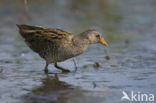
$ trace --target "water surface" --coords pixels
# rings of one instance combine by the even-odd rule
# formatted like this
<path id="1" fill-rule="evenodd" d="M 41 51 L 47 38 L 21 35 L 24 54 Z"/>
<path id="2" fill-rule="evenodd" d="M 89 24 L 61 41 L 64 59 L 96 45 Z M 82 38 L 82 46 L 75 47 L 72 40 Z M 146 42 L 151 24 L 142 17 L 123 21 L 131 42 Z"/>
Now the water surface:
<path id="1" fill-rule="evenodd" d="M 16 0 L 12 1 L 8 0 L 0 0 L 0 78 L 0 99 L 1 103 L 84 103 L 125 103 L 129 101 L 121 101 L 122 91 L 128 92 L 132 91 L 144 93 L 151 93 L 156 95 L 156 41 L 156 24 L 155 20 L 156 16 L 156 4 L 155 0 L 96 0 L 78 0 L 80 1 L 72 0 L 28 0 L 28 9 L 26 10 L 22 0 Z M 44 74 L 43 69 L 45 65 L 45 61 L 41 59 L 38 55 L 30 50 L 23 41 L 18 32 L 16 25 L 19 23 L 24 23 L 28 24 L 59 28 L 77 34 L 89 28 L 94 28 L 102 32 L 105 39 L 109 44 L 109 47 L 107 48 L 99 44 L 91 45 L 85 53 L 77 57 L 76 59 L 78 67 L 78 71 L 74 73 L 74 65 L 72 59 L 60 63 L 60 65 L 68 68 L 73 72 L 69 73 L 62 73 L 51 65 L 50 64 L 49 69 L 51 74 L 47 75 Z M 96 65 L 98 62 L 99 66 Z"/>

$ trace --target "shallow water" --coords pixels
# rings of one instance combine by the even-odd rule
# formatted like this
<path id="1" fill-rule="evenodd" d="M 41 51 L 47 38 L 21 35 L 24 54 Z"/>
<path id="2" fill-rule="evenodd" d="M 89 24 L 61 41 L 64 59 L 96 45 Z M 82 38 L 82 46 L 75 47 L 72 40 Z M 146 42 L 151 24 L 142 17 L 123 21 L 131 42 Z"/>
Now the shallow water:
<path id="1" fill-rule="evenodd" d="M 156 42 L 155 37 L 156 39 L 156 4 L 155 0 L 101 0 L 78 0 L 80 1 L 72 0 L 36 0 L 38 1 L 28 0 L 28 10 L 26 11 L 22 0 L 17 0 L 11 1 L 9 0 L 0 0 L 0 78 L 0 103 L 74 103 L 128 103 L 128 101 L 121 101 L 122 91 L 131 92 L 131 91 L 145 93 L 151 93 L 156 96 Z M 23 23 L 35 25 L 39 25 L 58 28 L 77 34 L 89 28 L 95 28 L 104 33 L 104 36 L 110 47 L 107 48 L 99 44 L 91 45 L 85 53 L 75 58 L 78 66 L 78 71 L 74 72 L 74 65 L 72 59 L 66 61 L 59 64 L 68 68 L 73 72 L 69 73 L 62 73 L 51 65 L 50 64 L 49 69 L 51 74 L 47 75 L 44 74 L 43 69 L 46 63 L 37 54 L 33 52 L 27 47 L 18 33 L 16 24 Z M 97 67 L 96 63 L 99 64 Z"/>

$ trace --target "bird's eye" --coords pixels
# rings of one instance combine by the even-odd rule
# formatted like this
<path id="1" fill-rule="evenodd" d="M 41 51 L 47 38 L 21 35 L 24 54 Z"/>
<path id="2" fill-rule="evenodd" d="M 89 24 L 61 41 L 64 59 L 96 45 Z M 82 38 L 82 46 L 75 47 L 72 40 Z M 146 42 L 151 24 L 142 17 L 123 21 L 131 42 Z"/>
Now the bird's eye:
<path id="1" fill-rule="evenodd" d="M 97 38 L 101 37 L 99 36 L 101 35 L 96 35 Z"/>

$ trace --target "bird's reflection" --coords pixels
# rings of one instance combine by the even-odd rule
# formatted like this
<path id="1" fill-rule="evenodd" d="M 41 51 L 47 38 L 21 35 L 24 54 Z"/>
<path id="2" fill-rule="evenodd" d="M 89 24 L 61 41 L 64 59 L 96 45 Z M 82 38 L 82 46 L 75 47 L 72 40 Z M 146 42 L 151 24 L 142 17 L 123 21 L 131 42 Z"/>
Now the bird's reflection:
<path id="1" fill-rule="evenodd" d="M 47 77 L 43 79 L 42 80 L 42 86 L 37 88 L 31 92 L 35 92 L 33 93 L 37 92 L 42 92 L 46 93 L 58 91 L 67 90 L 72 90 L 73 88 L 73 87 L 65 82 L 61 81 L 59 81 L 59 79 L 58 74 L 53 75 L 55 76 L 51 76 L 47 75 Z"/>
<path id="2" fill-rule="evenodd" d="M 75 94 L 82 95 L 82 94 L 79 90 L 75 88 L 71 85 L 70 85 L 65 82 L 59 81 L 58 74 L 53 75 L 55 76 L 51 76 L 47 75 L 47 77 L 43 79 L 42 80 L 42 85 L 32 90 L 27 94 L 23 96 L 23 103 L 69 103 L 69 99 L 70 101 L 72 97 L 70 96 L 75 92 L 77 93 Z"/>
<path id="3" fill-rule="evenodd" d="M 54 74 L 53 76 L 49 76 L 47 73 L 47 76 L 45 78 L 41 79 L 42 83 L 39 87 L 36 87 L 33 89 L 28 93 L 23 96 L 22 97 L 22 103 L 85 103 L 101 103 L 101 100 L 102 102 L 104 98 L 96 97 L 92 96 L 92 92 L 86 91 L 83 90 L 77 87 L 71 85 L 65 82 L 59 80 L 58 75 L 59 74 Z"/>

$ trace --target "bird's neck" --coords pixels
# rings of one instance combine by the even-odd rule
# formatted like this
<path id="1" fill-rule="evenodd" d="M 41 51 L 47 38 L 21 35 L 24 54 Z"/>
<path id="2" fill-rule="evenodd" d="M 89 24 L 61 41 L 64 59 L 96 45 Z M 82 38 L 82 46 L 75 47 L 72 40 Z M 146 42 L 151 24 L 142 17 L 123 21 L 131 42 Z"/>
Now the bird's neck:
<path id="1" fill-rule="evenodd" d="M 72 40 L 73 44 L 73 48 L 76 54 L 78 54 L 78 55 L 82 53 L 88 48 L 89 42 L 89 41 L 80 34 L 78 35 L 74 35 L 73 39 Z"/>
<path id="2" fill-rule="evenodd" d="M 89 45 L 89 41 L 85 36 L 84 38 L 83 34 L 77 34 L 79 35 L 74 35 L 73 39 L 73 43 L 78 46 L 84 46 Z"/>

